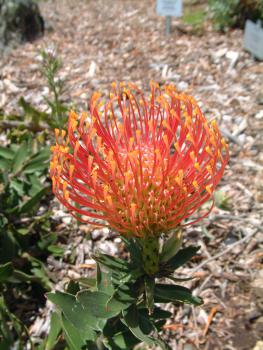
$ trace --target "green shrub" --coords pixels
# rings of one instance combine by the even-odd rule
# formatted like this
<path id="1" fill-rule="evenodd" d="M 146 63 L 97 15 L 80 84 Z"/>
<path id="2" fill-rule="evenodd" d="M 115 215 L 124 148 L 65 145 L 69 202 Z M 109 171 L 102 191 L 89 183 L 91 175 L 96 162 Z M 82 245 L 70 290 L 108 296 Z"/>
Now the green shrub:
<path id="1" fill-rule="evenodd" d="M 44 346 L 37 347 L 33 345 L 27 328 L 29 319 L 25 316 L 26 310 L 19 314 L 17 304 L 22 303 L 28 304 L 27 300 L 38 300 L 37 307 L 45 303 L 44 293 L 52 288 L 51 278 L 45 266 L 46 259 L 50 255 L 61 258 L 64 253 L 63 249 L 57 245 L 57 234 L 52 231 L 54 224 L 50 218 L 51 214 L 47 204 L 51 187 L 48 173 L 50 153 L 50 131 L 54 128 L 63 126 L 66 120 L 69 107 L 62 102 L 61 95 L 64 90 L 64 83 L 57 75 L 62 63 L 54 54 L 43 51 L 41 72 L 46 79 L 51 95 L 46 99 L 47 111 L 43 113 L 20 96 L 19 105 L 22 110 L 22 115 L 10 115 L 0 114 L 0 132 L 5 135 L 6 141 L 4 145 L 0 147 L 0 350 L 10 349 L 21 350 L 28 348 L 38 350 L 45 350 Z"/>
<path id="2" fill-rule="evenodd" d="M 224 31 L 228 28 L 244 28 L 245 22 L 248 19 L 253 20 L 251 21 L 263 20 L 263 0 L 209 0 L 209 7 L 215 26 L 216 30 Z"/>

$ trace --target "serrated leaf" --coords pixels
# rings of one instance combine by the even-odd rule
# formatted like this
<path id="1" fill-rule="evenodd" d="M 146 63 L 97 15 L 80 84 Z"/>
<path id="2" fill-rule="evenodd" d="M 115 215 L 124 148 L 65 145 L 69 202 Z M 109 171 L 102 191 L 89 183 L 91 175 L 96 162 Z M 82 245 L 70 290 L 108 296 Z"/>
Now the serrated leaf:
<path id="1" fill-rule="evenodd" d="M 97 262 L 97 275 L 96 284 L 97 288 L 99 291 L 103 291 L 108 294 L 111 295 L 114 293 L 114 287 L 112 283 L 112 277 L 111 272 L 105 272 L 101 271 L 99 264 Z"/>
<path id="2" fill-rule="evenodd" d="M 94 331 L 90 328 L 86 328 L 84 332 L 82 329 L 80 329 L 75 327 L 66 317 L 62 315 L 62 326 L 66 340 L 69 345 L 71 349 L 77 350 L 81 350 L 88 340 L 90 340 L 94 341 L 96 338 L 96 332 Z"/>
<path id="3" fill-rule="evenodd" d="M 203 302 L 201 298 L 199 297 L 193 296 L 191 292 L 188 288 L 181 286 L 177 285 L 157 284 L 156 283 L 155 290 L 155 302 L 161 303 L 176 302 L 181 302 L 189 304 L 197 305 L 201 305 Z"/>
<path id="4" fill-rule="evenodd" d="M 59 317 L 57 313 L 53 312 L 51 316 L 50 325 L 50 327 L 46 344 L 45 350 L 53 350 L 53 349 L 56 344 L 58 340 L 58 336 L 61 331 L 62 327 L 61 326 L 61 322 Z"/>
<path id="5" fill-rule="evenodd" d="M 113 335 L 108 341 L 109 341 L 109 345 L 115 350 L 116 348 L 116 346 L 118 350 L 129 350 L 134 348 L 134 346 L 140 342 L 128 329 L 127 331 L 121 332 Z"/>
<path id="6" fill-rule="evenodd" d="M 119 314 L 122 310 L 127 308 L 129 305 L 116 300 L 115 298 L 105 293 L 100 291 L 95 291 L 85 290 L 77 293 L 77 299 L 87 312 L 92 314 L 95 318 L 102 318 L 106 319 L 111 318 Z"/>
<path id="7" fill-rule="evenodd" d="M 64 314 L 67 320 L 68 320 L 78 329 L 89 332 L 91 327 L 93 329 L 98 329 L 97 324 L 97 318 L 91 313 L 87 312 L 76 298 L 72 295 L 67 293 L 59 292 L 53 293 L 47 293 L 47 298 L 57 306 Z"/>

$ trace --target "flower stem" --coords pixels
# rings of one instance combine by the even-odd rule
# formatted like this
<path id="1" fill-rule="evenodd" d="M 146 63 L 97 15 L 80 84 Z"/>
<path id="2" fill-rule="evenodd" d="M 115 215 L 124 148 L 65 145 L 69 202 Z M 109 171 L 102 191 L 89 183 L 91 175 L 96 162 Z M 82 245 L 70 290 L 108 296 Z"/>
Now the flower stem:
<path id="1" fill-rule="evenodd" d="M 142 257 L 144 269 L 146 273 L 150 276 L 152 276 L 158 272 L 159 268 L 159 237 L 157 236 L 151 236 L 153 237 L 148 237 L 141 242 L 142 244 Z"/>

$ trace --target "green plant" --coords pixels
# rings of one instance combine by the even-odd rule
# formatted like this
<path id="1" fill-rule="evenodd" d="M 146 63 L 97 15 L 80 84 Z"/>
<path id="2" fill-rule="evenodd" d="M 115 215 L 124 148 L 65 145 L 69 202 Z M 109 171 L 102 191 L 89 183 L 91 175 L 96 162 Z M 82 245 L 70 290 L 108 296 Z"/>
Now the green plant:
<path id="1" fill-rule="evenodd" d="M 41 51 L 42 63 L 40 69 L 42 74 L 45 78 L 50 92 L 50 97 L 45 99 L 47 103 L 47 111 L 41 111 L 39 110 L 28 102 L 21 96 L 17 105 L 22 109 L 22 115 L 14 114 L 6 115 L 0 112 L 0 132 L 7 132 L 7 135 L 11 142 L 19 143 L 27 140 L 29 136 L 36 138 L 43 143 L 45 139 L 49 137 L 51 129 L 63 127 L 67 119 L 67 115 L 69 110 L 69 106 L 62 102 L 61 94 L 65 91 L 65 85 L 63 80 L 58 77 L 58 73 L 62 66 L 62 61 L 53 53 L 43 50 Z"/>
<path id="2" fill-rule="evenodd" d="M 46 79 L 49 88 L 53 98 L 46 99 L 48 104 L 51 109 L 52 120 L 49 121 L 49 125 L 53 127 L 60 128 L 64 126 L 67 120 L 67 116 L 68 108 L 61 100 L 61 96 L 65 91 L 65 87 L 64 80 L 63 80 L 57 76 L 62 66 L 62 61 L 56 55 L 54 51 L 46 50 L 42 50 L 41 53 L 42 59 L 43 61 L 41 70 L 43 75 Z"/>
<path id="3" fill-rule="evenodd" d="M 61 102 L 61 97 L 64 87 L 64 82 L 56 77 L 61 67 L 61 61 L 55 56 L 42 51 L 43 64 L 41 70 L 47 81 L 51 94 L 50 99 L 46 99 L 50 112 L 41 112 L 21 97 L 18 104 L 22 109 L 22 115 L 0 115 L 0 132 L 6 133 L 8 146 L 0 146 L 0 296 L 0 349 L 5 350 L 11 348 L 17 350 L 23 349 L 31 344 L 31 349 L 45 350 L 46 340 L 37 348 L 32 342 L 26 328 L 28 321 L 16 314 L 19 309 L 18 305 L 21 300 L 26 305 L 37 297 L 38 304 L 45 303 L 44 292 L 50 290 L 52 286 L 51 278 L 45 265 L 45 261 L 49 255 L 62 258 L 64 250 L 57 243 L 57 235 L 52 232 L 52 223 L 47 204 L 47 200 L 50 193 L 50 184 L 48 178 L 48 172 L 50 152 L 49 146 L 50 130 L 63 125 L 68 107 Z M 52 345 L 52 339 L 48 337 L 48 346 Z"/>
<path id="4" fill-rule="evenodd" d="M 163 309 L 163 305 L 171 302 L 177 306 L 186 303 L 197 305 L 202 303 L 201 298 L 193 296 L 190 290 L 177 284 L 170 284 L 162 283 L 164 277 L 179 282 L 185 280 L 176 278 L 173 274 L 175 270 L 193 257 L 199 248 L 190 247 L 179 250 L 175 249 L 178 237 L 177 233 L 164 244 L 160 258 L 160 269 L 157 275 L 151 277 L 143 270 L 143 257 L 139 242 L 133 239 L 123 239 L 130 256 L 129 261 L 99 253 L 93 256 L 97 263 L 97 273 L 96 278 L 82 279 L 78 281 L 71 281 L 68 286 L 66 292 L 47 293 L 48 299 L 58 307 L 57 315 L 58 325 L 70 349 L 89 349 L 100 350 L 104 349 L 117 350 L 133 349 L 136 344 L 143 343 L 151 346 L 158 345 L 163 349 L 171 349 L 163 340 L 159 334 L 171 313 Z"/>
<path id="5" fill-rule="evenodd" d="M 41 261 L 45 253 L 46 247 L 44 243 L 50 235 L 49 211 L 38 212 L 41 202 L 50 192 L 46 179 L 49 157 L 49 147 L 44 147 L 37 142 L 29 139 L 21 144 L 12 144 L 6 147 L 0 147 L 0 270 L 0 292 L 2 296 L 0 312 L 0 318 L 5 322 L 5 326 L 0 327 L 0 348 L 11 341 L 18 344 L 18 349 L 23 349 L 22 341 L 27 335 L 25 326 L 15 315 L 12 311 L 8 311 L 8 304 L 12 305 L 12 298 L 16 294 L 26 295 L 35 285 L 34 289 L 50 290 L 52 284 Z M 54 244 L 55 240 L 49 243 Z"/>
<path id="6" fill-rule="evenodd" d="M 216 29 L 223 31 L 228 28 L 237 27 L 244 28 L 244 26 L 246 19 L 250 19 L 254 21 L 259 20 L 257 19 L 263 20 L 263 2 L 260 0 L 209 0 L 209 6 Z"/>

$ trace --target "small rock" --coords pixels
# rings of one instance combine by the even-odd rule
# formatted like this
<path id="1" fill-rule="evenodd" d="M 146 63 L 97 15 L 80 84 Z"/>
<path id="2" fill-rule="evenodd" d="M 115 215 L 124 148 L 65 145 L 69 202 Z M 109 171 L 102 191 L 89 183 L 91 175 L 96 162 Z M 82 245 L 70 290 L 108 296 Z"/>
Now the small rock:
<path id="1" fill-rule="evenodd" d="M 263 350 L 263 341 L 258 341 L 253 349 L 254 350 Z"/>
<path id="2" fill-rule="evenodd" d="M 185 344 L 183 348 L 183 350 L 194 350 L 193 346 L 190 344 Z"/>
<path id="3" fill-rule="evenodd" d="M 187 82 L 182 81 L 180 82 L 179 82 L 177 86 L 178 90 L 183 91 L 187 89 L 189 85 Z"/>
<path id="4" fill-rule="evenodd" d="M 89 78 L 93 78 L 95 75 L 97 66 L 95 61 L 92 61 L 89 68 L 88 75 Z"/>
<path id="5" fill-rule="evenodd" d="M 98 247 L 100 251 L 104 251 L 103 252 L 108 254 L 110 255 L 114 255 L 118 253 L 118 248 L 113 242 L 109 241 L 103 241 L 105 242 L 101 242 Z"/>
<path id="6" fill-rule="evenodd" d="M 109 232 L 109 229 L 107 228 L 100 228 L 102 229 L 97 229 L 93 230 L 93 232 L 91 234 L 93 240 L 96 240 L 100 238 L 104 238 L 104 239 L 108 236 Z"/>
<path id="7" fill-rule="evenodd" d="M 263 110 L 261 110 L 255 115 L 255 119 L 259 120 L 263 119 Z"/>
<path id="8" fill-rule="evenodd" d="M 239 57 L 239 53 L 235 51 L 229 51 L 226 53 L 226 57 L 231 61 L 229 66 L 228 71 L 232 70 L 235 66 L 237 62 Z"/>
<path id="9" fill-rule="evenodd" d="M 208 323 L 208 315 L 205 310 L 202 309 L 201 308 L 197 317 L 197 322 L 202 325 L 204 325 Z"/>

